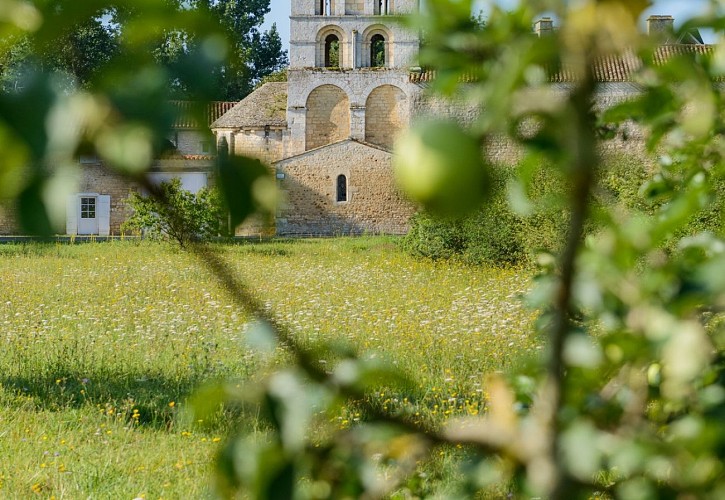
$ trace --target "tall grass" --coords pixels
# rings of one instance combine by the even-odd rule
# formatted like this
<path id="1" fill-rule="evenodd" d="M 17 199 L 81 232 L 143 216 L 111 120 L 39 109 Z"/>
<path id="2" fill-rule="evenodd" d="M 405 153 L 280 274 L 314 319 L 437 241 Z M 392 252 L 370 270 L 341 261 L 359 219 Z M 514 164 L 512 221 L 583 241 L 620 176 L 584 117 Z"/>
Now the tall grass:
<path id="1" fill-rule="evenodd" d="M 219 443 L 232 426 L 255 427 L 254 419 L 240 410 L 205 425 L 182 418 L 188 396 L 203 382 L 221 378 L 244 384 L 258 379 L 286 360 L 282 348 L 268 355 L 249 348 L 245 341 L 249 318 L 235 307 L 198 261 L 168 245 L 149 243 L 119 242 L 77 245 L 0 245 L 0 396 L 0 457 L 0 498 L 23 498 L 35 493 L 58 498 L 200 497 L 209 495 L 210 464 Z M 413 383 L 405 387 L 383 385 L 369 398 L 390 412 L 405 406 L 428 421 L 441 422 L 451 416 L 484 412 L 486 396 L 481 385 L 487 372 L 500 371 L 539 351 L 541 344 L 532 334 L 533 313 L 524 309 L 517 297 L 529 287 L 529 274 L 513 269 L 475 268 L 453 263 L 435 263 L 413 259 L 398 250 L 394 239 L 383 238 L 284 241 L 222 246 L 221 250 L 279 317 L 290 325 L 307 346 L 329 340 L 347 344 L 363 356 L 384 358 L 410 374 Z M 343 428 L 362 417 L 352 405 L 331 417 Z"/>

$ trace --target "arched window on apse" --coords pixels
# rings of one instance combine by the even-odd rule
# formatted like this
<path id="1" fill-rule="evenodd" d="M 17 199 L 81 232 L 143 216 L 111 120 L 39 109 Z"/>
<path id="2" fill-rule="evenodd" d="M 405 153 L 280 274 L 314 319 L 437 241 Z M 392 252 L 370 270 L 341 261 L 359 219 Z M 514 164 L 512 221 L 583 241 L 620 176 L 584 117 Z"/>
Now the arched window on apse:
<path id="1" fill-rule="evenodd" d="M 347 202 L 347 179 L 345 175 L 340 175 L 337 177 L 336 190 L 336 202 Z"/>
<path id="2" fill-rule="evenodd" d="M 371 57 L 370 59 L 372 67 L 383 67 L 386 65 L 385 56 L 385 39 L 381 34 L 377 34 L 372 37 L 371 42 Z"/>
<path id="3" fill-rule="evenodd" d="M 325 63 L 325 67 L 340 67 L 340 44 L 339 39 L 335 34 L 330 34 L 325 38 L 325 42 L 324 51 L 325 57 L 324 61 Z"/>

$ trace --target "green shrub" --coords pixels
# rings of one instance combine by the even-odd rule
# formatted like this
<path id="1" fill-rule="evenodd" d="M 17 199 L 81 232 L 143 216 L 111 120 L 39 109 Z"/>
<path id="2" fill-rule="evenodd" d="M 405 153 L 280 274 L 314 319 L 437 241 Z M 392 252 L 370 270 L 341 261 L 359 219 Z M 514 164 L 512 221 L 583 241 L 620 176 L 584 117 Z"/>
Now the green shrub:
<path id="1" fill-rule="evenodd" d="M 150 238 L 169 239 L 175 241 L 183 247 L 192 241 L 203 241 L 215 237 L 228 235 L 227 217 L 222 198 L 216 189 L 203 188 L 195 194 L 182 188 L 180 179 L 176 178 L 168 182 L 160 183 L 160 190 L 166 200 L 165 204 L 155 197 L 133 193 L 129 196 L 128 204 L 133 210 L 133 215 L 122 224 L 121 230 L 143 234 Z"/>
<path id="2" fill-rule="evenodd" d="M 527 167 L 523 164 L 516 167 L 499 166 L 493 169 L 493 197 L 472 216 L 462 219 L 441 219 L 421 212 L 411 219 L 411 229 L 403 241 L 403 248 L 413 255 L 434 259 L 459 258 L 470 264 L 507 265 L 531 265 L 542 251 L 556 253 L 561 249 L 569 222 L 568 212 L 562 202 L 561 194 L 569 189 L 566 180 L 553 169 L 541 165 L 537 166 L 524 190 L 531 209 L 524 215 L 517 214 L 510 208 L 506 186 L 516 178 L 516 172 Z M 666 203 L 666 199 L 652 200 L 645 196 L 646 186 L 657 170 L 655 166 L 642 161 L 642 157 L 620 154 L 611 154 L 604 158 L 604 165 L 599 174 L 599 189 L 591 207 L 595 214 L 587 227 L 587 234 L 596 232 L 605 218 L 616 212 L 628 213 L 637 212 L 647 216 L 655 216 Z M 715 183 L 714 201 L 708 209 L 700 213 L 674 235 L 673 242 L 684 236 L 706 231 L 721 235 L 724 231 L 725 211 L 725 182 Z"/>
<path id="3" fill-rule="evenodd" d="M 514 172 L 509 168 L 498 168 L 491 175 L 490 181 L 492 185 L 491 197 L 485 205 L 477 212 L 465 220 L 462 225 L 466 236 L 467 245 L 462 255 L 464 261 L 474 264 L 517 265 L 526 260 L 525 237 L 525 226 L 522 218 L 510 209 L 506 194 L 506 186 L 513 178 Z"/>
<path id="4" fill-rule="evenodd" d="M 429 258 L 433 260 L 447 259 L 463 252 L 466 247 L 466 239 L 462 227 L 462 220 L 438 219 L 424 213 L 417 213 L 411 219 L 411 228 L 402 241 L 403 248 L 412 255 Z"/>
<path id="5" fill-rule="evenodd" d="M 519 215 L 510 208 L 507 195 L 507 185 L 514 179 L 515 171 L 512 167 L 496 167 L 492 173 L 492 197 L 474 214 L 463 219 L 440 219 L 424 213 L 417 214 L 411 221 L 411 229 L 403 240 L 403 248 L 414 255 L 436 259 L 458 257 L 470 264 L 509 265 L 521 265 L 532 261 L 539 249 L 553 249 L 559 246 L 568 220 L 560 206 L 549 199 L 551 193 L 560 193 L 563 188 L 562 180 L 554 178 L 547 170 L 540 169 L 533 178 L 526 193 L 533 206 L 532 212 L 526 216 Z"/>
<path id="6" fill-rule="evenodd" d="M 559 170 L 554 169 L 550 165 L 546 164 L 537 168 L 526 187 L 526 191 L 530 204 L 530 211 L 522 219 L 522 245 L 524 249 L 524 259 L 522 263 L 529 264 L 535 261 L 535 257 L 543 251 L 558 253 L 563 247 L 569 225 L 569 216 L 567 206 L 568 197 L 564 194 L 570 191 L 570 186 Z M 519 165 L 518 170 L 525 167 Z"/>
<path id="7" fill-rule="evenodd" d="M 515 214 L 509 209 L 503 196 L 493 200 L 484 208 L 462 223 L 468 243 L 462 255 L 464 261 L 474 264 L 516 265 L 525 260 L 524 229 L 521 218 Z"/>

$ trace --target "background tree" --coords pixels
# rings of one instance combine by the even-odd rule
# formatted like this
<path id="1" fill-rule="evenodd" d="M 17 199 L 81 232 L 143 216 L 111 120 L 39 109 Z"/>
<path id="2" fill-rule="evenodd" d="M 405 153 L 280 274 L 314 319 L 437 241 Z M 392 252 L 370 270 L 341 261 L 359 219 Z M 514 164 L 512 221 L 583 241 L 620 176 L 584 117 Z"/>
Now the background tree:
<path id="1" fill-rule="evenodd" d="M 288 73 L 287 68 L 280 70 L 270 74 L 264 77 L 259 81 L 255 87 L 255 89 L 261 86 L 266 83 L 273 83 L 288 82 Z"/>
<path id="2" fill-rule="evenodd" d="M 74 25 L 63 28 L 56 38 L 32 47 L 26 35 L 4 40 L 0 53 L 0 80 L 5 88 L 10 89 L 19 85 L 23 77 L 23 73 L 33 66 L 43 71 L 60 73 L 70 78 L 69 85 L 88 86 L 94 77 L 118 53 L 118 31 L 112 26 L 102 20 L 103 12 L 99 10 L 86 19 Z"/>
<path id="3" fill-rule="evenodd" d="M 270 10 L 270 0 L 197 0 L 191 3 L 193 9 L 201 13 L 207 13 L 220 24 L 226 34 L 229 47 L 230 56 L 225 64 L 218 68 L 217 78 L 220 95 L 218 99 L 233 100 L 240 100 L 253 90 L 255 84 L 262 78 L 283 68 L 287 63 L 286 51 L 282 50 L 282 43 L 275 24 L 266 32 L 260 32 L 264 17 Z"/>
<path id="4" fill-rule="evenodd" d="M 67 75 L 70 79 L 69 83 L 87 87 L 102 68 L 116 57 L 123 57 L 121 52 L 125 37 L 135 36 L 136 26 L 143 24 L 141 17 L 145 11 L 132 2 L 123 1 L 100 8 L 91 8 L 73 24 L 62 26 L 54 38 L 31 47 L 26 36 L 6 37 L 0 47 L 0 81 L 7 89 L 18 85 L 24 73 L 30 66 Z M 246 96 L 262 78 L 283 68 L 288 63 L 276 25 L 263 33 L 260 28 L 269 9 L 270 0 L 257 0 L 250 2 L 232 0 L 184 2 L 177 0 L 159 0 L 155 8 L 164 10 L 175 18 L 190 14 L 198 14 L 210 23 L 218 23 L 219 31 L 225 35 L 225 45 L 213 49 L 228 54 L 223 64 L 219 63 L 207 68 L 195 68 L 202 71 L 216 95 L 214 100 L 239 100 Z M 188 64 L 195 51 L 199 50 L 199 42 L 191 29 L 178 27 L 172 29 L 151 27 L 147 42 L 147 52 L 162 66 L 175 67 L 174 71 L 195 72 Z M 192 99 L 195 90 L 177 79 L 169 81 L 171 98 Z M 73 2 L 54 0 L 52 16 L 59 17 L 61 12 L 74 12 Z"/>
<path id="5" fill-rule="evenodd" d="M 118 49 L 117 33 L 106 23 L 97 17 L 88 20 L 71 28 L 54 50 L 50 45 L 43 56 L 43 64 L 51 68 L 67 72 L 72 75 L 83 84 L 90 82 L 96 73 L 103 70 L 104 66 L 113 58 Z"/>

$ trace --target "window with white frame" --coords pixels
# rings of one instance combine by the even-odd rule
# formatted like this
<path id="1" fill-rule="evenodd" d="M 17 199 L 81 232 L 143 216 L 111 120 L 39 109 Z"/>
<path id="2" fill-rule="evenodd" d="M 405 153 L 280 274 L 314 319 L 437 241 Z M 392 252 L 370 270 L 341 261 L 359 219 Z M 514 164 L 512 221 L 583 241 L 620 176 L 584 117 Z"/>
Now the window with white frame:
<path id="1" fill-rule="evenodd" d="M 96 219 L 96 197 L 81 197 L 81 209 L 80 211 L 81 219 Z"/>

